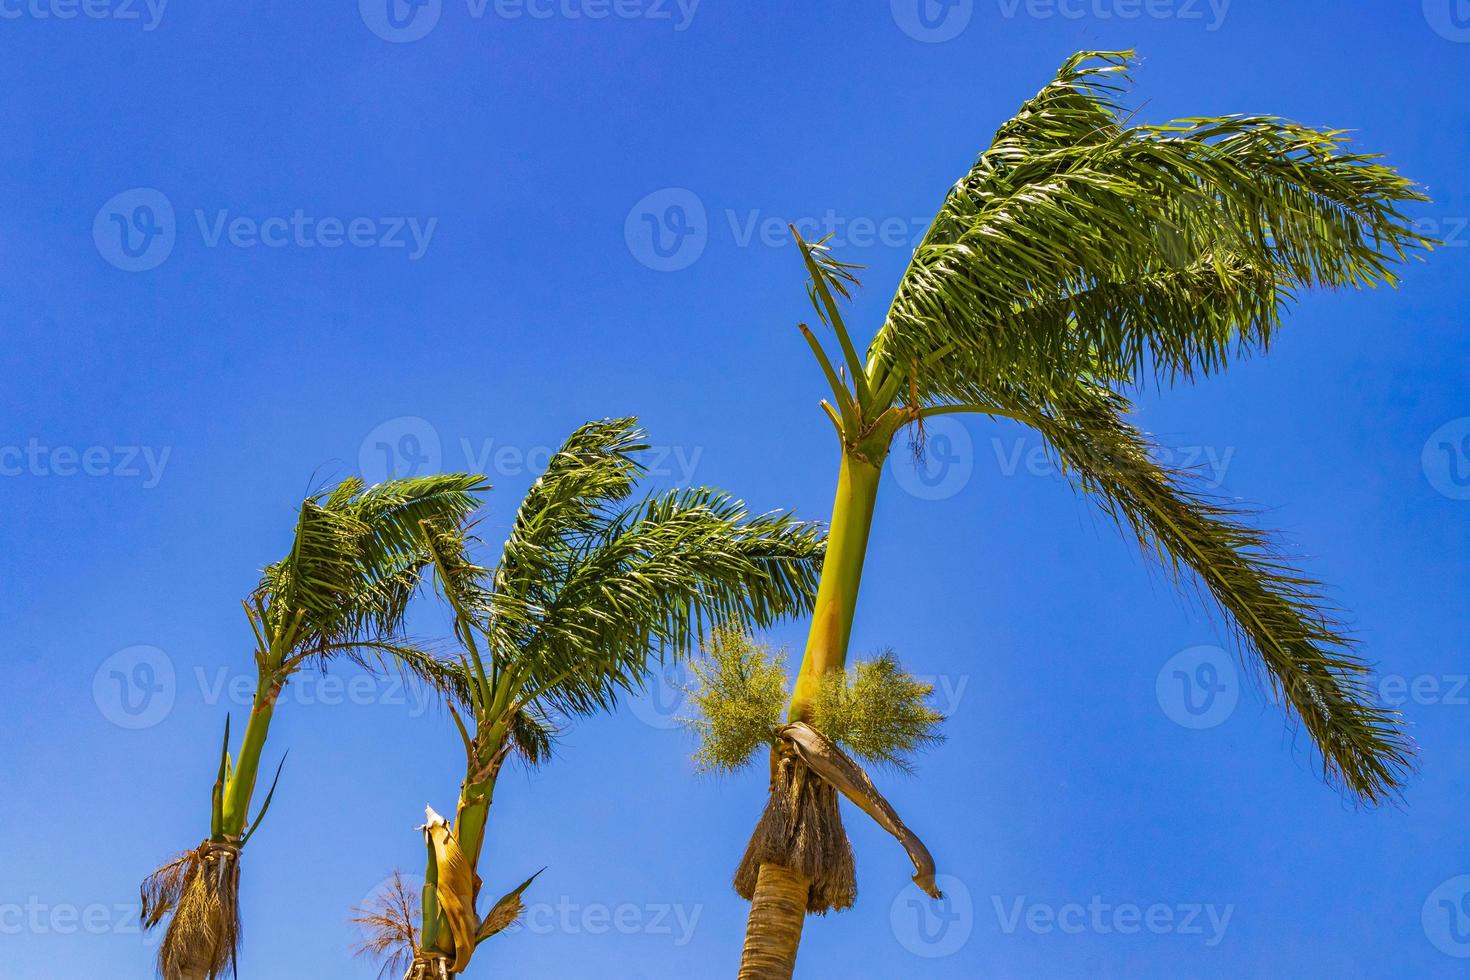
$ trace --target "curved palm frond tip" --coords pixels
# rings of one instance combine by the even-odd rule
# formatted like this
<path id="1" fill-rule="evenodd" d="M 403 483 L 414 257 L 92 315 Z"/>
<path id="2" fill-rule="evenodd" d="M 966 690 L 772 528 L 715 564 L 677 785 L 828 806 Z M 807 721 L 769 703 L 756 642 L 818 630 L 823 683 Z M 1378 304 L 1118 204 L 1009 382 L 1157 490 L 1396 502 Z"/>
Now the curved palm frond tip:
<path id="1" fill-rule="evenodd" d="M 1372 286 L 1397 282 L 1392 265 L 1433 241 L 1415 230 L 1399 208 L 1427 199 L 1411 182 L 1373 156 L 1349 151 L 1343 130 L 1317 130 L 1267 115 L 1191 118 L 1156 126 L 1130 124 L 1119 98 L 1133 52 L 1082 52 L 1065 62 L 1052 82 L 1025 104 L 949 194 L 912 258 L 868 355 L 868 384 L 876 389 L 894 372 L 908 373 L 924 402 L 967 402 L 1020 381 L 1043 393 L 1083 371 L 1118 378 L 1190 376 L 1223 368 L 1230 358 L 1267 347 L 1295 290 L 1312 287 Z"/>

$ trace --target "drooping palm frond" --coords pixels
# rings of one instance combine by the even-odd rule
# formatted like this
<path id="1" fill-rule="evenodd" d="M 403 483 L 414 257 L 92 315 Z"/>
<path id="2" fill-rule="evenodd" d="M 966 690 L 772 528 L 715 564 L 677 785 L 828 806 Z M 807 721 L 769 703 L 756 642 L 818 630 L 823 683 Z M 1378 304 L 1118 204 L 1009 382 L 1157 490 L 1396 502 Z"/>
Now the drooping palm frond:
<path id="1" fill-rule="evenodd" d="M 1272 686 L 1303 724 L 1320 753 L 1326 777 L 1370 804 L 1392 799 L 1413 767 L 1415 749 L 1398 712 L 1382 707 L 1375 697 L 1371 668 L 1358 655 L 1315 584 L 1277 555 L 1272 536 L 1247 524 L 1239 509 L 1192 489 L 1189 474 L 1159 464 L 1157 448 L 1126 420 L 1127 400 L 1104 387 L 1078 383 L 1067 395 L 1053 394 L 1054 409 L 1028 408 L 1029 418 L 1057 454 L 1065 473 L 1177 580 L 1193 580 L 1224 614 L 1242 646 L 1265 668 Z"/>
<path id="2" fill-rule="evenodd" d="M 1160 126 L 1130 125 L 1118 98 L 1132 52 L 1083 52 L 1066 61 L 1055 79 L 1005 124 L 971 170 L 949 193 L 900 282 L 886 320 L 869 349 L 866 381 L 878 388 L 895 372 L 914 384 L 926 405 L 975 401 L 999 382 L 1024 381 L 1039 391 L 1084 369 L 1136 379 L 1153 370 L 1163 377 L 1213 371 L 1233 356 L 1267 346 L 1294 291 L 1306 287 L 1370 286 L 1397 281 L 1391 265 L 1432 241 L 1415 231 L 1399 207 L 1425 198 L 1411 183 L 1372 156 L 1348 150 L 1343 131 L 1313 129 L 1265 115 L 1191 118 Z"/>

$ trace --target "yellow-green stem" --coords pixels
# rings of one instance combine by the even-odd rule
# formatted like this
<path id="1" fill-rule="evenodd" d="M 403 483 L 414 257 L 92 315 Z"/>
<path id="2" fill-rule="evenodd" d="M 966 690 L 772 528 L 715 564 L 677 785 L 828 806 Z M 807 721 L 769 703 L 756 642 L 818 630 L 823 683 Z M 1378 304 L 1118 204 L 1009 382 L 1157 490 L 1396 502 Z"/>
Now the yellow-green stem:
<path id="1" fill-rule="evenodd" d="M 844 668 L 881 472 L 881 458 L 875 462 L 845 448 L 841 460 L 828 541 L 807 643 L 790 704 L 789 721 L 807 720 L 811 701 L 817 692 L 824 675 Z"/>
<path id="2" fill-rule="evenodd" d="M 244 832 L 248 818 L 248 812 L 271 719 L 281 684 L 268 676 L 261 676 L 243 739 L 225 792 L 223 807 L 223 836 L 236 842 Z"/>

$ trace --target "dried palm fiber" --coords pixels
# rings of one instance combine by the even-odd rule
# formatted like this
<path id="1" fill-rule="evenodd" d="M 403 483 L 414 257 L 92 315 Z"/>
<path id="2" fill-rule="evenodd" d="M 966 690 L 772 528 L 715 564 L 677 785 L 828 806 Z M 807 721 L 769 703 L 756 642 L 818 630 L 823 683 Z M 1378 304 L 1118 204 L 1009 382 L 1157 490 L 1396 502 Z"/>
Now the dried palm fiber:
<path id="1" fill-rule="evenodd" d="M 799 757 L 791 741 L 780 739 L 774 756 L 771 789 L 767 805 L 749 842 L 734 877 L 734 888 L 743 899 L 752 900 L 761 866 L 771 864 L 810 881 L 805 910 L 816 915 L 851 907 L 856 897 L 854 855 L 839 813 L 836 789 L 813 772 Z"/>
<path id="2" fill-rule="evenodd" d="M 742 897 L 752 899 L 763 863 L 811 881 L 805 908 L 816 915 L 852 906 L 856 891 L 853 855 L 836 803 L 839 791 L 903 844 L 915 868 L 914 882 L 929 895 L 938 898 L 933 859 L 919 838 L 907 828 L 861 767 L 827 737 L 803 721 L 777 727 L 777 744 L 771 796 L 735 876 L 735 888 Z"/>
<path id="3" fill-rule="evenodd" d="M 144 881 L 141 890 L 143 929 L 153 928 L 172 914 L 159 950 L 158 971 L 165 980 L 213 980 L 235 971 L 241 929 L 238 903 L 239 881 L 239 846 L 228 841 L 207 841 L 157 870 Z"/>

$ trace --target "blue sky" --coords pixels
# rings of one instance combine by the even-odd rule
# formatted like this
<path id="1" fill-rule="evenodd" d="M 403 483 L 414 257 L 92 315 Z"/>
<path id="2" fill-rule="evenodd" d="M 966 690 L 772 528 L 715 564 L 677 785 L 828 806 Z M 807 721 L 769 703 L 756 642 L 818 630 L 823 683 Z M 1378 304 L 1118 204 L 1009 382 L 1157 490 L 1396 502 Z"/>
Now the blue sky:
<path id="1" fill-rule="evenodd" d="M 1311 751 L 1221 649 L 1223 634 L 1035 457 L 1036 441 L 1014 427 L 977 421 L 942 429 L 926 470 L 895 466 L 885 478 L 854 637 L 858 653 L 892 645 L 913 672 L 935 679 L 950 738 L 911 777 L 880 776 L 894 804 L 934 851 L 953 899 L 942 909 L 913 908 L 903 852 L 865 819 L 850 818 L 861 892 L 854 911 L 808 921 L 798 977 L 1462 977 L 1470 954 L 1470 683 L 1467 533 L 1470 529 L 1470 345 L 1460 323 L 1470 274 L 1466 4 L 1139 0 L 986 0 L 917 4 L 433 0 L 421 9 L 384 5 L 0 0 L 3 386 L 0 659 L 0 975 L 37 979 L 147 976 L 155 946 L 133 924 L 136 885 L 152 866 L 205 837 L 217 738 L 252 676 L 241 598 L 287 543 L 295 503 L 322 480 L 404 466 L 483 467 L 495 485 L 483 528 L 495 540 L 549 448 L 587 418 L 637 413 L 651 432 L 659 482 L 722 485 L 757 506 L 827 517 L 837 461 L 818 374 L 793 325 L 807 315 L 798 256 L 770 227 L 832 225 L 842 257 L 868 266 L 852 322 L 876 323 L 921 225 L 999 124 L 1075 49 L 1137 47 L 1140 118 L 1251 111 L 1352 130 L 1434 195 L 1414 216 L 1449 245 L 1407 270 L 1401 290 L 1304 296 L 1272 353 L 1198 386 L 1140 397 L 1141 422 L 1228 494 L 1254 501 L 1341 605 L 1422 747 L 1422 770 L 1400 807 L 1360 813 L 1319 782 Z M 546 864 L 526 926 L 483 949 L 475 976 L 730 977 L 747 909 L 727 883 L 763 800 L 763 771 L 718 780 L 693 775 L 672 676 L 650 697 L 572 729 L 554 766 L 501 779 L 482 873 L 492 889 Z M 347 915 L 396 866 L 419 872 L 422 805 L 451 809 L 463 765 L 449 719 L 418 693 L 342 669 L 288 688 L 266 757 L 291 752 L 270 818 L 245 855 L 243 977 L 372 978 Z M 429 607 L 414 622 L 427 635 L 444 625 Z M 795 622 L 771 641 L 800 645 Z"/>

